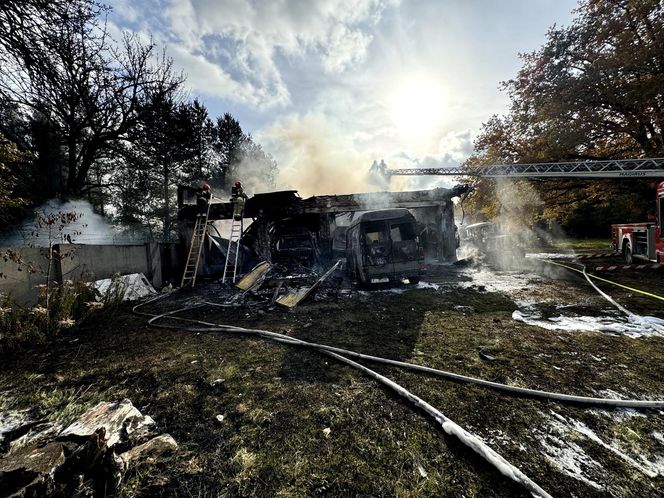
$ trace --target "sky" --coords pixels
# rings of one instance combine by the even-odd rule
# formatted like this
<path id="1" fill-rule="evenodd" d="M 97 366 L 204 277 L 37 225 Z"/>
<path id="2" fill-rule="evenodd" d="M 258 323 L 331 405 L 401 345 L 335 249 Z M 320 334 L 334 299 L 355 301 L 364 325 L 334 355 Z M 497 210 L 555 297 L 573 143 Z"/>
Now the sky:
<path id="1" fill-rule="evenodd" d="M 373 159 L 384 159 L 389 167 L 456 166 L 472 153 L 472 142 L 483 125 L 492 115 L 506 113 L 509 100 L 498 84 L 515 76 L 521 65 L 519 55 L 541 47 L 550 26 L 570 25 L 577 0 L 142 0 L 110 0 L 112 28 L 149 35 L 174 61 L 175 67 L 185 72 L 190 95 L 204 102 L 213 118 L 229 111 L 280 165 L 278 188 L 296 188 L 304 195 L 366 191 L 387 187 L 373 184 L 366 174 Z M 451 180 L 438 177 L 394 177 L 390 190 L 415 189 L 449 184 Z"/>

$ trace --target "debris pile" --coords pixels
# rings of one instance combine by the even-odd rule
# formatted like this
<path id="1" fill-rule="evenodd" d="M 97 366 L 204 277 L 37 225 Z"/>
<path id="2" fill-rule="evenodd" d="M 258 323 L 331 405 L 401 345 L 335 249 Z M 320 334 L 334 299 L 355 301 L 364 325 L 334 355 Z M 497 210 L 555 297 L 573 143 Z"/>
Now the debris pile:
<path id="1" fill-rule="evenodd" d="M 54 495 L 63 496 L 105 496 L 117 490 L 126 472 L 133 466 L 143 463 L 153 463 L 159 456 L 177 449 L 177 443 L 170 435 L 164 434 L 154 437 L 155 423 L 151 417 L 141 414 L 128 399 L 113 402 L 102 402 L 90 409 L 74 422 L 63 430 L 61 425 L 46 421 L 15 420 L 1 436 L 0 457 L 0 495 L 21 497 Z"/>
<path id="2" fill-rule="evenodd" d="M 152 285 L 143 273 L 132 273 L 134 274 L 120 275 L 110 278 L 95 281 L 91 284 L 97 293 L 99 300 L 115 296 L 121 301 L 135 301 L 147 297 L 156 295 L 157 293 Z"/>
<path id="3" fill-rule="evenodd" d="M 257 265 L 238 282 L 236 286 L 242 293 L 231 297 L 232 302 L 247 304 L 258 304 L 262 303 L 272 305 L 277 304 L 292 309 L 321 290 L 320 296 L 338 290 L 340 279 L 335 280 L 330 277 L 341 267 L 341 261 L 338 261 L 324 273 L 320 274 L 306 267 L 294 268 L 292 266 L 287 269 L 279 265 L 274 265 L 263 261 Z"/>

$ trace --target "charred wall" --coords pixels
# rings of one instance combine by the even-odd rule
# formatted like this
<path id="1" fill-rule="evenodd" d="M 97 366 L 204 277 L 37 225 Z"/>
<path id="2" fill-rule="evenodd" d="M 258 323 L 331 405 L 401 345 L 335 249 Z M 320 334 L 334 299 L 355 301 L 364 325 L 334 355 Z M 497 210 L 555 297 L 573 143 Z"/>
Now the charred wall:
<path id="1" fill-rule="evenodd" d="M 391 208 L 408 208 L 418 221 L 422 241 L 428 260 L 456 261 L 456 243 L 454 217 L 454 205 L 451 199 L 464 191 L 460 188 L 450 189 L 438 189 L 407 192 L 387 192 L 318 196 L 302 199 L 295 190 L 256 194 L 246 201 L 244 216 L 252 221 L 244 232 L 242 243 L 251 255 L 250 261 L 298 261 L 309 264 L 322 263 L 339 256 L 344 229 L 343 220 L 359 212 Z M 181 187 L 178 197 L 182 239 L 187 245 L 196 214 L 195 199 L 188 188 Z M 210 220 L 229 220 L 232 216 L 232 204 L 225 202 L 213 202 L 210 209 Z M 216 244 L 223 254 L 223 244 Z M 207 250 L 215 250 L 214 244 Z"/>

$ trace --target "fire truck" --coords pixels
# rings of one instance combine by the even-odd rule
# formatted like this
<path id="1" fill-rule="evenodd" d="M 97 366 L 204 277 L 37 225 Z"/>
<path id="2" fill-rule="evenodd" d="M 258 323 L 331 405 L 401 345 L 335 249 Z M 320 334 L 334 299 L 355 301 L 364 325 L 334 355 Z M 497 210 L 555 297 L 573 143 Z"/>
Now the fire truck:
<path id="1" fill-rule="evenodd" d="M 650 221 L 644 223 L 616 224 L 612 225 L 612 243 L 614 250 L 621 253 L 628 264 L 632 263 L 635 258 L 655 262 L 664 262 L 664 182 L 660 182 L 657 187 L 655 212 Z"/>

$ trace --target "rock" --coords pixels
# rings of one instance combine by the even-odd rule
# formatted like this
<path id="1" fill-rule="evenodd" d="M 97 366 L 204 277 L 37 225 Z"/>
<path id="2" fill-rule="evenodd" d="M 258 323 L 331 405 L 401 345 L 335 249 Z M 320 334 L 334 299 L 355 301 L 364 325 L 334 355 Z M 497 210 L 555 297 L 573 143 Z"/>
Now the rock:
<path id="1" fill-rule="evenodd" d="M 10 442 L 28 431 L 35 422 L 30 420 L 26 411 L 8 411 L 6 412 L 0 412 L 0 454 L 8 451 Z"/>
<path id="2" fill-rule="evenodd" d="M 0 496 L 28 497 L 45 496 L 104 496 L 114 494 L 129 466 L 139 462 L 152 462 L 161 455 L 177 448 L 175 440 L 168 434 L 159 436 L 117 455 L 116 452 L 129 448 L 146 439 L 155 424 L 151 417 L 142 415 L 128 399 L 120 401 L 99 403 L 62 431 L 61 426 L 43 421 L 29 421 L 25 418 L 14 417 L 10 420 L 5 416 L 3 439 L 9 452 L 0 459 Z"/>
<path id="3" fill-rule="evenodd" d="M 54 439 L 57 434 L 62 430 L 62 425 L 49 422 L 38 421 L 27 425 L 20 428 L 14 435 L 23 434 L 17 437 L 12 437 L 11 440 L 7 440 L 10 453 L 16 451 L 20 448 L 31 446 L 35 447 L 42 446 L 46 443 Z"/>
<path id="4" fill-rule="evenodd" d="M 135 432 L 144 432 L 147 426 L 154 425 L 154 421 L 151 417 L 142 415 L 139 410 L 134 407 L 130 400 L 124 399 L 118 402 L 101 402 L 86 412 L 60 434 L 59 439 L 65 439 L 71 436 L 90 437 L 100 428 L 104 427 L 106 447 L 111 448 L 123 438 L 124 433 L 130 435 Z"/>
<path id="5" fill-rule="evenodd" d="M 54 487 L 54 478 L 56 471 L 65 463 L 65 449 L 63 444 L 58 442 L 52 442 L 40 448 L 35 446 L 22 448 L 3 457 L 0 461 L 0 496 L 41 496 L 51 493 Z"/>
<path id="6" fill-rule="evenodd" d="M 125 469 L 131 465 L 141 462 L 153 463 L 159 456 L 176 450 L 178 446 L 175 440 L 168 434 L 163 434 L 154 438 L 147 442 L 133 448 L 119 455 L 119 459 L 123 462 Z"/>
<path id="7" fill-rule="evenodd" d="M 65 463 L 62 467 L 62 473 L 69 476 L 87 471 L 97 465 L 107 450 L 105 430 L 103 427 L 99 427 L 95 432 L 88 436 L 78 436 L 76 441 L 64 441 L 63 443 L 67 451 L 67 458 Z"/>

